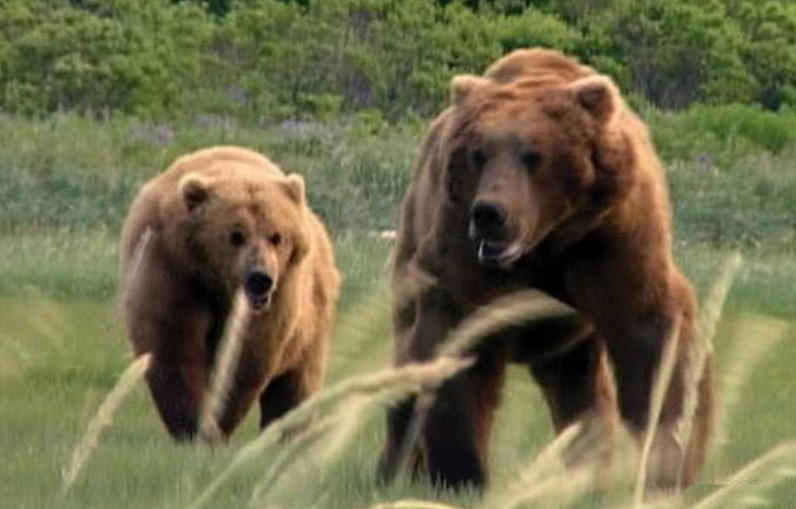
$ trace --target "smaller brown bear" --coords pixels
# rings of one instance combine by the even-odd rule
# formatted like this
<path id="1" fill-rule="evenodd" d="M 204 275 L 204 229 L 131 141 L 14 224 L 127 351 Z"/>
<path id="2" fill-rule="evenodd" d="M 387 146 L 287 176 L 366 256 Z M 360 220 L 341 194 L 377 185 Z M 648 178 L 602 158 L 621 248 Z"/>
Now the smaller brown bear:
<path id="1" fill-rule="evenodd" d="M 262 428 L 320 388 L 325 370 L 330 332 L 340 281 L 327 231 L 306 204 L 303 178 L 294 174 L 285 176 L 276 165 L 258 153 L 238 147 L 212 147 L 178 158 L 166 171 L 145 184 L 132 204 L 122 232 L 121 253 L 123 304 L 128 334 L 136 355 L 153 354 L 147 380 L 154 402 L 170 434 L 178 440 L 192 439 L 197 433 L 199 413 L 220 338 L 227 324 L 235 295 L 242 291 L 247 305 L 241 351 L 228 396 L 218 416 L 217 428 L 228 437 L 259 397 Z"/>

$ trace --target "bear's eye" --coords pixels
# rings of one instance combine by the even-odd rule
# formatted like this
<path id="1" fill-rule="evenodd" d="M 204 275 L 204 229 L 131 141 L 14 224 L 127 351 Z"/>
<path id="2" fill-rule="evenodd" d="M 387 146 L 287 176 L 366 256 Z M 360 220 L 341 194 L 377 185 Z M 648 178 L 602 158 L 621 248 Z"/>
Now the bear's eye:
<path id="1" fill-rule="evenodd" d="M 481 167 L 485 164 L 487 157 L 485 152 L 481 148 L 477 148 L 473 150 L 471 156 L 473 165 L 477 168 Z"/>
<path id="2" fill-rule="evenodd" d="M 245 244 L 246 238 L 244 233 L 238 230 L 234 230 L 230 235 L 230 242 L 232 246 L 236 247 L 240 247 Z"/>
<path id="3" fill-rule="evenodd" d="M 282 239 L 281 235 L 278 233 L 274 233 L 269 236 L 269 241 L 270 241 L 272 245 L 277 246 L 281 243 Z"/>
<path id="4" fill-rule="evenodd" d="M 535 170 L 539 163 L 541 156 L 536 152 L 531 151 L 527 151 L 522 153 L 521 158 L 521 162 L 527 169 L 532 171 Z"/>

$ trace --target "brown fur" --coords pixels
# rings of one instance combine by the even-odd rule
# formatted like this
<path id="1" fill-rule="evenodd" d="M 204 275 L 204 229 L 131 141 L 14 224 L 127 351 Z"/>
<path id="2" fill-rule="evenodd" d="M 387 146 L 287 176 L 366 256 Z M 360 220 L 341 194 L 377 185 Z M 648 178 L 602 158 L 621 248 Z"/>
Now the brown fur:
<path id="1" fill-rule="evenodd" d="M 527 363 L 547 399 L 557 431 L 583 416 L 592 416 L 609 442 L 616 409 L 633 434 L 641 438 L 648 416 L 651 386 L 671 327 L 681 323 L 677 362 L 665 402 L 650 468 L 651 487 L 674 489 L 681 461 L 684 467 L 684 484 L 690 484 L 701 462 L 713 409 L 709 366 L 703 374 L 694 435 L 685 449 L 676 444 L 671 432 L 682 412 L 685 361 L 694 336 L 695 301 L 689 286 L 674 264 L 671 252 L 670 211 L 664 176 L 646 128 L 624 102 L 612 81 L 552 50 L 518 50 L 492 64 L 483 77 L 459 76 L 452 83 L 453 104 L 432 123 L 421 150 L 420 160 L 402 206 L 393 276 L 397 288 L 412 278 L 433 282 L 415 294 L 396 293 L 393 316 L 397 365 L 428 358 L 450 330 L 477 307 L 520 288 L 536 287 L 573 306 L 582 317 L 579 325 L 511 329 L 479 351 L 476 367 L 443 387 L 427 417 L 414 459 L 434 481 L 446 484 L 483 483 L 486 479 L 487 445 L 505 363 L 512 358 Z M 394 475 L 413 404 L 410 400 L 389 413 L 387 443 L 379 465 L 387 478 Z M 498 235 L 480 264 L 476 254 L 483 230 L 475 217 L 478 204 L 488 204 L 503 213 Z M 537 345 L 567 344 L 565 353 L 551 359 Z"/>
<path id="2" fill-rule="evenodd" d="M 285 176 L 274 164 L 256 152 L 236 147 L 214 147 L 183 156 L 142 188 L 131 207 L 124 226 L 121 242 L 121 261 L 124 298 L 123 303 L 129 338 L 137 356 L 150 351 L 153 356 L 147 379 L 155 404 L 169 432 L 177 439 L 190 439 L 196 434 L 199 406 L 206 390 L 220 336 L 228 320 L 235 293 L 242 290 L 253 273 L 264 274 L 272 280 L 267 307 L 258 310 L 249 298 L 241 354 L 229 393 L 217 425 L 226 436 L 231 433 L 258 397 L 260 401 L 263 427 L 319 388 L 325 371 L 330 330 L 340 282 L 326 230 L 305 203 L 303 181 L 299 175 Z"/>

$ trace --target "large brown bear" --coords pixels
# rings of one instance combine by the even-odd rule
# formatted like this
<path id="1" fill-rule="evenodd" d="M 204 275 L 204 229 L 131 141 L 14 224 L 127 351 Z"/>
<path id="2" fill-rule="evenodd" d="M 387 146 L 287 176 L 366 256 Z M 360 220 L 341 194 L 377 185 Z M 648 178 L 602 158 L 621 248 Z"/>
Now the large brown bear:
<path id="1" fill-rule="evenodd" d="M 694 339 L 695 298 L 672 260 L 669 203 L 663 172 L 643 123 L 631 112 L 610 79 L 552 50 L 517 50 L 494 63 L 483 76 L 457 76 L 452 83 L 452 105 L 433 122 L 422 146 L 420 160 L 402 206 L 393 273 L 395 361 L 398 365 L 430 358 L 447 333 L 476 308 L 521 288 L 537 288 L 572 306 L 578 313 L 578 324 L 513 328 L 478 349 L 476 365 L 441 388 L 423 423 L 415 448 L 403 444 L 415 405 L 410 400 L 388 412 L 387 444 L 380 460 L 380 473 L 389 480 L 403 461 L 423 471 L 436 483 L 454 486 L 486 482 L 487 447 L 506 362 L 513 359 L 525 362 L 543 390 L 557 431 L 585 416 L 601 426 L 608 442 L 617 411 L 632 433 L 640 438 L 647 423 L 651 389 L 667 339 L 679 333 L 673 376 L 664 403 L 649 471 L 650 487 L 668 490 L 679 484 L 689 485 L 701 463 L 713 410 L 709 361 L 700 378 L 693 432 L 688 444 L 680 444 L 674 432 L 684 406 L 686 360 Z"/>
<path id="2" fill-rule="evenodd" d="M 129 338 L 137 356 L 149 351 L 153 355 L 146 380 L 161 417 L 172 437 L 189 440 L 197 434 L 198 414 L 221 335 L 229 319 L 235 294 L 242 291 L 246 298 L 246 324 L 241 332 L 242 348 L 230 391 L 216 423 L 223 435 L 228 436 L 259 397 L 262 427 L 299 403 L 321 385 L 325 370 L 330 332 L 340 282 L 329 240 L 323 225 L 307 206 L 302 178 L 294 174 L 286 176 L 270 161 L 256 152 L 235 147 L 214 147 L 183 156 L 142 188 L 131 207 L 123 229 L 121 244 L 123 305 Z"/>

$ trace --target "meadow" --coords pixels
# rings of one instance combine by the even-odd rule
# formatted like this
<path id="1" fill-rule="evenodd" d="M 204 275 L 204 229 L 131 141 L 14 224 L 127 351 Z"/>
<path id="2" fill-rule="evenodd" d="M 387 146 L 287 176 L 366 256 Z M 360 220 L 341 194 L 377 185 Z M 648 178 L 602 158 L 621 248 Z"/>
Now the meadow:
<path id="1" fill-rule="evenodd" d="M 606 493 L 594 493 L 577 473 L 564 473 L 556 461 L 536 463 L 557 450 L 547 412 L 538 391 L 524 371 L 512 368 L 492 441 L 492 486 L 486 494 L 436 492 L 427 485 L 403 479 L 387 488 L 375 483 L 374 467 L 382 439 L 383 406 L 411 387 L 398 384 L 381 392 L 371 389 L 332 401 L 316 432 L 288 444 L 270 443 L 271 435 L 258 439 L 254 411 L 227 446 L 176 446 L 164 432 L 143 384 L 131 381 L 115 412 L 95 415 L 132 361 L 117 307 L 116 241 L 123 215 L 138 186 L 181 153 L 210 144 L 233 143 L 262 150 L 287 170 L 305 174 L 310 202 L 331 228 L 345 280 L 329 367 L 328 385 L 356 381 L 389 366 L 390 351 L 386 271 L 391 247 L 377 232 L 394 227 L 396 207 L 408 182 L 422 123 L 391 125 L 364 115 L 333 122 L 288 121 L 268 126 L 242 125 L 223 117 L 202 116 L 167 125 L 114 116 L 97 119 L 65 113 L 32 120 L 0 115 L 0 499 L 0 508 L 126 507 L 161 508 L 194 507 L 202 494 L 228 467 L 233 469 L 203 507 L 366 508 L 406 499 L 427 500 L 379 507 L 506 507 L 521 478 L 519 508 L 621 508 L 632 503 L 632 482 L 619 482 Z M 673 204 L 677 259 L 704 302 L 731 252 L 742 256 L 713 336 L 720 417 L 708 462 L 680 507 L 796 509 L 796 376 L 796 121 L 793 114 L 773 115 L 742 107 L 717 107 L 674 114 L 644 109 L 667 167 Z M 89 426 L 104 425 L 72 485 L 65 484 L 74 452 Z M 736 478 L 734 472 L 783 443 L 757 467 Z"/>

